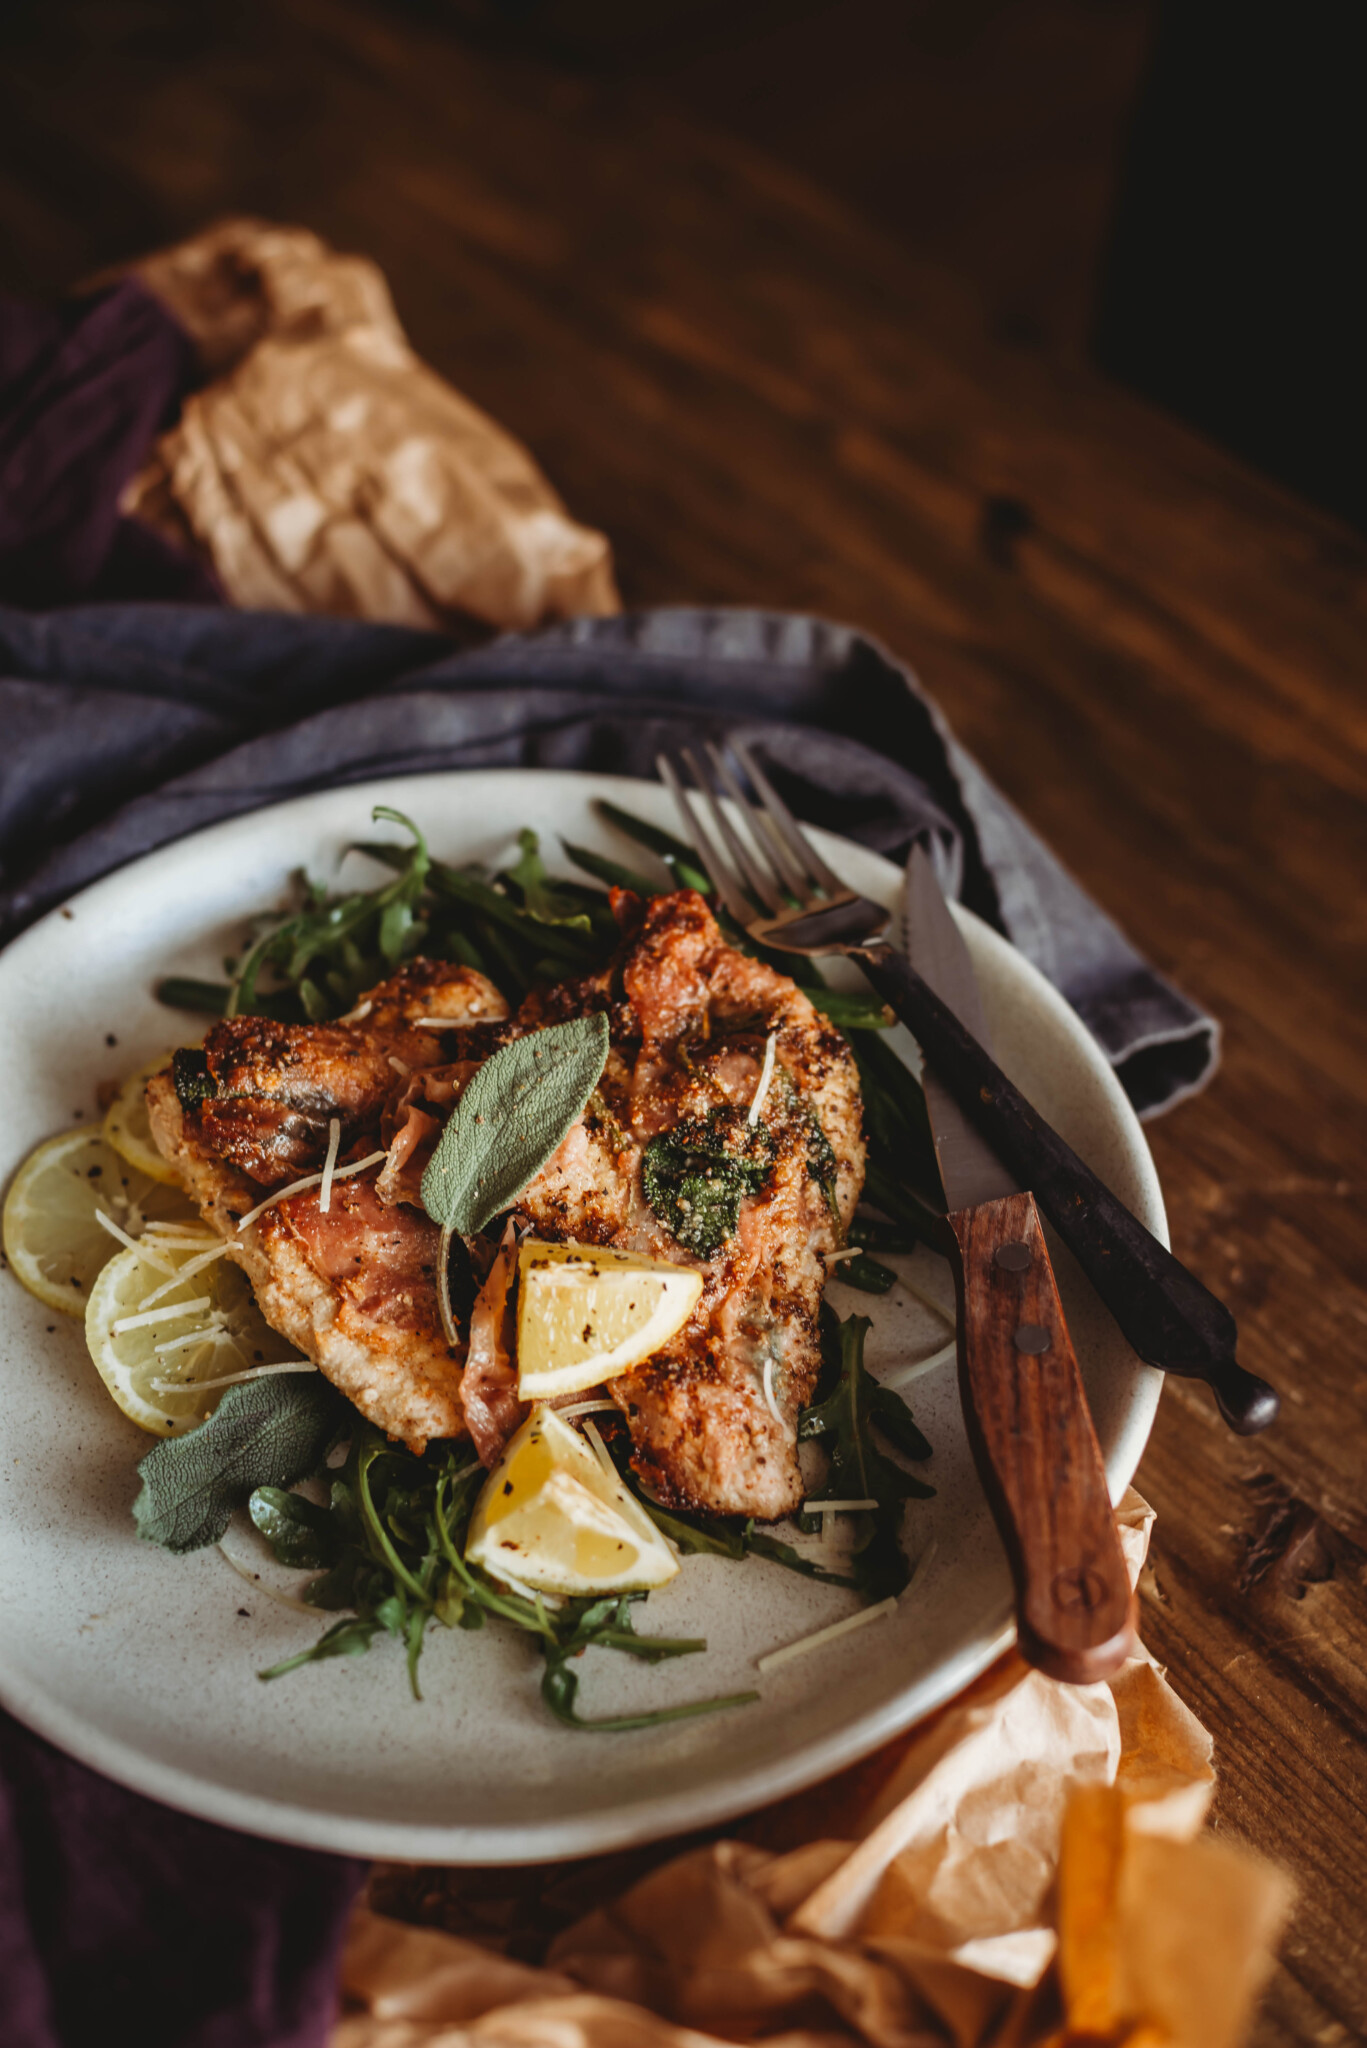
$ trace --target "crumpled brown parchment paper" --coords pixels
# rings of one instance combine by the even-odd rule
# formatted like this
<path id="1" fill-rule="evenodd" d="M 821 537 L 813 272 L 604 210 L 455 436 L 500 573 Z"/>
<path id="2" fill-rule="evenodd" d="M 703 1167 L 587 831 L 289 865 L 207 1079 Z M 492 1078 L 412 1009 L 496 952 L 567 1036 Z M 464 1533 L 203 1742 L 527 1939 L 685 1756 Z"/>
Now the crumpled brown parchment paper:
<path id="1" fill-rule="evenodd" d="M 1009 1659 L 906 1742 L 899 1762 L 850 1821 L 847 1839 L 826 1839 L 829 1805 L 811 1794 L 816 1838 L 779 1851 L 728 1839 L 669 1855 L 625 1891 L 556 1935 L 538 1967 L 477 1941 L 358 1910 L 342 1966 L 345 2009 L 332 2048 L 706 2048 L 715 2043 L 763 2043 L 765 2048 L 1083 2048 L 1233 2048 L 1242 2037 L 1292 1899 L 1289 1882 L 1275 1867 L 1201 1833 L 1214 1785 L 1211 1739 L 1144 1652 L 1107 1684 L 1067 1688 Z M 1153 1513 L 1132 1489 L 1116 1513 L 1133 1581 L 1146 1554 Z"/>
<path id="2" fill-rule="evenodd" d="M 524 629 L 546 621 L 619 610 L 607 538 L 573 520 L 525 448 L 420 360 L 406 341 L 381 270 L 363 258 L 341 255 L 305 229 L 234 218 L 132 267 L 189 331 L 210 381 L 194 393 L 123 496 L 122 508 L 208 559 L 231 603 L 251 608 L 334 613 L 439 629 L 470 619 L 495 629 Z"/>

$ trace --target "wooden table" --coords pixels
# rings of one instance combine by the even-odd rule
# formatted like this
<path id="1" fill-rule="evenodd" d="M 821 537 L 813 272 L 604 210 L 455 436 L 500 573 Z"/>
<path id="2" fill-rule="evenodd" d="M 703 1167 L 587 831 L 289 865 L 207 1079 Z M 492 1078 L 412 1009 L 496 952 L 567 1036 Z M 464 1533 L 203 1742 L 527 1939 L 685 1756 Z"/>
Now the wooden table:
<path id="1" fill-rule="evenodd" d="M 1367 1487 L 1367 1278 L 1363 1258 L 1367 730 L 1362 543 L 1085 372 L 1064 372 L 985 341 L 972 303 L 772 161 L 676 125 L 646 98 L 466 51 L 439 33 L 339 0 L 210 0 L 193 10 L 154 0 L 134 11 L 64 3 L 1 57 L 0 226 L 11 290 L 51 287 L 234 209 L 299 220 L 382 263 L 418 349 L 531 444 L 576 512 L 612 533 L 627 603 L 730 602 L 817 611 L 864 626 L 914 663 L 968 746 L 1142 948 L 1226 1024 L 1224 1067 L 1208 1091 L 1150 1129 L 1178 1250 L 1239 1315 L 1243 1360 L 1285 1391 L 1280 1426 L 1250 1443 L 1229 1435 L 1201 1389 L 1170 1383 L 1138 1481 L 1159 1512 L 1152 1562 L 1141 1585 L 1145 1637 L 1218 1742 L 1217 1827 L 1283 1861 L 1303 1887 L 1257 2041 L 1343 2043 L 1367 2033 Z"/>

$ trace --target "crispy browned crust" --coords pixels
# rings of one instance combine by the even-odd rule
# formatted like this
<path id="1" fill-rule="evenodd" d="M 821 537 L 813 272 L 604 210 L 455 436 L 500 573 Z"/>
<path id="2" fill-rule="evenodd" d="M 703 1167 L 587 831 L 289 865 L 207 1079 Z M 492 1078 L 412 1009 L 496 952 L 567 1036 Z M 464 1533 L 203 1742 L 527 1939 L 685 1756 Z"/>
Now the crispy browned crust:
<path id="1" fill-rule="evenodd" d="M 803 1497 L 796 1438 L 797 1411 L 810 1397 L 819 1368 L 817 1319 L 827 1272 L 822 1254 L 837 1247 L 839 1234 L 824 1195 L 807 1170 L 808 1110 L 814 1112 L 836 1156 L 838 1213 L 847 1225 L 862 1189 L 865 1155 L 857 1072 L 848 1045 L 790 979 L 728 946 L 701 896 L 685 891 L 652 900 L 610 972 L 532 995 L 517 1016 L 526 1028 L 599 1008 L 608 1014 L 613 1044 L 599 1098 L 519 1203 L 519 1212 L 543 1236 L 612 1245 L 695 1266 L 704 1274 L 704 1291 L 694 1317 L 666 1351 L 609 1386 L 630 1424 L 635 1468 L 654 1494 L 669 1504 L 773 1519 L 793 1511 Z M 641 1158 L 651 1137 L 724 1102 L 751 1103 L 770 1032 L 789 1088 L 771 1086 L 762 1114 L 776 1153 L 763 1191 L 742 1203 L 738 1234 L 710 1261 L 687 1254 L 646 1202 L 641 1183 Z"/>
<path id="2" fill-rule="evenodd" d="M 442 1333 L 434 1283 L 439 1231 L 419 1208 L 380 1201 L 372 1175 L 336 1182 L 326 1215 L 314 1188 L 280 1202 L 242 1232 L 237 1223 L 272 1189 L 321 1168 L 332 1117 L 342 1122 L 342 1161 L 380 1148 L 386 1116 L 414 1073 L 439 1068 L 461 1027 L 506 1015 L 506 1005 L 486 977 L 448 963 L 415 961 L 364 999 L 354 1024 L 294 1026 L 244 1016 L 215 1025 L 204 1045 L 214 1095 L 185 1113 L 168 1069 L 149 1082 L 147 1101 L 155 1141 L 247 1274 L 266 1320 L 319 1367 L 370 1420 L 419 1452 L 430 1439 L 463 1434 L 459 1386 L 464 1353 L 449 1350 Z M 413 1018 L 451 1017 L 452 1032 L 414 1029 Z"/>
<path id="3" fill-rule="evenodd" d="M 204 1105 L 183 1114 L 169 1072 L 154 1079 L 147 1094 L 156 1139 L 249 1275 L 267 1319 L 311 1358 L 377 1425 L 414 1446 L 462 1431 L 459 1385 L 463 1356 L 443 1343 L 433 1279 L 438 1233 L 417 1204 L 422 1164 L 450 1106 L 477 1065 L 511 1037 L 595 1009 L 608 1015 L 612 1046 L 596 1096 L 517 1207 L 537 1235 L 630 1249 L 699 1268 L 705 1285 L 695 1316 L 668 1348 L 609 1388 L 629 1423 L 637 1472 L 663 1502 L 772 1520 L 795 1509 L 802 1497 L 795 1424 L 819 1372 L 817 1321 L 829 1252 L 841 1233 L 809 1161 L 813 1115 L 836 1155 L 836 1211 L 847 1224 L 862 1188 L 865 1154 L 857 1073 L 848 1045 L 789 978 L 727 945 L 702 897 L 684 890 L 643 904 L 620 891 L 614 902 L 625 940 L 607 971 L 532 993 L 514 1018 L 485 978 L 440 962 L 415 961 L 364 1000 L 347 1024 L 305 1027 L 241 1018 L 216 1025 L 204 1047 L 214 1092 Z M 742 1202 L 737 1234 L 710 1260 L 689 1254 L 645 1200 L 640 1167 L 653 1136 L 727 1104 L 749 1110 L 772 1033 L 779 1068 L 761 1111 L 773 1158 L 762 1189 Z M 390 1154 L 382 1177 L 337 1183 L 327 1216 L 312 1190 L 281 1202 L 241 1234 L 236 1221 L 270 1189 L 321 1166 L 331 1117 L 342 1121 L 343 1159 L 385 1145 Z M 451 1032 L 416 1029 L 417 1018 L 450 1017 Z"/>

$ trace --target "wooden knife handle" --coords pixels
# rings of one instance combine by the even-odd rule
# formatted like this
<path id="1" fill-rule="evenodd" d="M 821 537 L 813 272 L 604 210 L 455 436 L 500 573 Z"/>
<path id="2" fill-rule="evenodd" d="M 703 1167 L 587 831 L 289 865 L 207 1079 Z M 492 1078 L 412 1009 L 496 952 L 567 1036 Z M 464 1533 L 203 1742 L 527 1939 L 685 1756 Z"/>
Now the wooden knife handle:
<path id="1" fill-rule="evenodd" d="M 1016 1587 L 1019 1646 L 1028 1663 L 1070 1684 L 1094 1682 L 1113 1674 L 1136 1647 L 1135 1604 L 1111 1509 L 1105 1471 L 1033 1196 L 1023 1192 L 958 1212 L 947 1219 L 958 1248 L 959 1368 L 963 1407 L 976 1460 L 1009 1556 Z"/>

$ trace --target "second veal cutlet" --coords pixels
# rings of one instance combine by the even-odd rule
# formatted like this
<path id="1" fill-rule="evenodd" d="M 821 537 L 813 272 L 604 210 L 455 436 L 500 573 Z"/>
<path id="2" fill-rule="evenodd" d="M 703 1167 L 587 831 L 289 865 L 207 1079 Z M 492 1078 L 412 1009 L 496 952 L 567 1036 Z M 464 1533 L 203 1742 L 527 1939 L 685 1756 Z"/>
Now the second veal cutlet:
<path id="1" fill-rule="evenodd" d="M 695 1315 L 664 1350 L 606 1387 L 629 1423 L 635 1467 L 650 1491 L 669 1504 L 772 1519 L 793 1511 L 802 1497 L 795 1424 L 819 1370 L 817 1321 L 829 1253 L 840 1245 L 862 1188 L 865 1153 L 857 1072 L 849 1047 L 790 979 L 727 945 L 703 899 L 691 890 L 642 901 L 616 890 L 612 902 L 624 937 L 604 972 L 531 993 L 515 1016 L 483 975 L 447 963 L 416 960 L 369 994 L 344 1023 L 309 1026 L 230 1018 L 148 1085 L 156 1141 L 250 1277 L 265 1318 L 310 1358 L 375 1423 L 413 1448 L 466 1431 L 461 1389 L 466 1347 L 444 1342 L 435 1279 L 439 1233 L 420 1206 L 420 1176 L 450 1108 L 481 1061 L 514 1036 L 594 1010 L 607 1013 L 612 1047 L 598 1088 L 557 1152 L 517 1201 L 513 1220 L 535 1237 L 614 1247 L 697 1267 L 705 1280 Z M 240 1232 L 237 1222 L 271 1192 L 322 1168 L 332 1118 L 342 1123 L 340 1165 L 384 1151 L 374 1168 L 336 1182 L 324 1213 L 317 1185 L 283 1197 Z M 478 1429 L 477 1448 L 490 1463 L 499 1443 Z"/>

